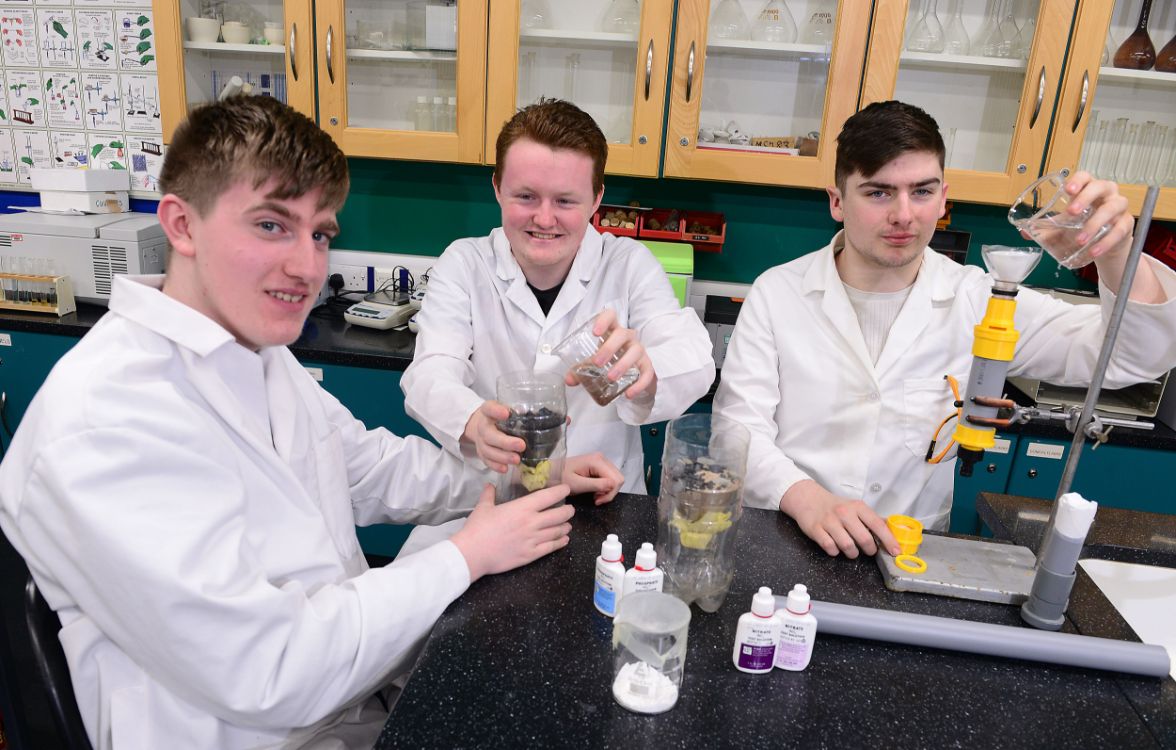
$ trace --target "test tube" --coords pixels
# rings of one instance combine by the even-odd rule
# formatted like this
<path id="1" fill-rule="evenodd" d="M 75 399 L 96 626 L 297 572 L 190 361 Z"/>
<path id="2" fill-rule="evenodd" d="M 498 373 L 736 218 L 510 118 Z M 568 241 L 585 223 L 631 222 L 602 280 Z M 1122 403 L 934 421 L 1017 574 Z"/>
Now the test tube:
<path id="1" fill-rule="evenodd" d="M 1129 167 L 1131 158 L 1137 145 L 1140 128 L 1139 123 L 1130 123 L 1126 130 L 1126 135 L 1116 160 L 1114 172 L 1114 179 L 1120 183 L 1130 182 Z"/>
<path id="2" fill-rule="evenodd" d="M 1147 121 L 1140 127 L 1138 137 L 1132 152 L 1126 177 L 1127 181 L 1133 183 L 1146 182 L 1145 171 L 1145 166 L 1152 143 L 1156 123 L 1152 121 Z"/>
<path id="3" fill-rule="evenodd" d="M 1157 125 L 1148 159 L 1144 181 L 1148 184 L 1162 185 L 1165 177 L 1163 173 L 1164 156 L 1169 152 L 1164 149 L 1170 148 L 1169 139 L 1170 128 L 1165 125 Z"/>
<path id="4" fill-rule="evenodd" d="M 1092 110 L 1087 125 L 1078 165 L 1079 170 L 1088 171 L 1093 171 L 1092 167 L 1097 164 L 1097 154 L 1094 153 L 1097 140 L 1099 121 L 1099 114 L 1098 110 Z"/>
<path id="5" fill-rule="evenodd" d="M 1108 179 L 1115 179 L 1114 173 L 1119 153 L 1121 150 L 1128 120 L 1124 117 L 1119 117 L 1111 125 L 1101 153 L 1097 173 L 1101 177 Z"/>
<path id="6" fill-rule="evenodd" d="M 47 273 L 51 278 L 48 284 L 48 303 L 56 305 L 58 301 L 57 296 L 56 284 L 53 280 L 58 276 L 58 274 L 55 260 L 50 259 L 46 261 L 47 265 Z"/>

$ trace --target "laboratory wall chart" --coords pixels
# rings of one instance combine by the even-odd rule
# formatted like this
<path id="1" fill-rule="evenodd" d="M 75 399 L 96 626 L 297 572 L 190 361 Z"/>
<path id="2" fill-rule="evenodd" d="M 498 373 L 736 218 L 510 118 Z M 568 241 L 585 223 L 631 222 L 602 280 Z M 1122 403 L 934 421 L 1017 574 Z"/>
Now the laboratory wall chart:
<path id="1" fill-rule="evenodd" d="M 154 20 L 150 0 L 0 0 L 0 189 L 30 189 L 31 167 L 124 169 L 130 172 L 133 195 L 157 198 L 159 172 L 165 150 L 162 142 Z"/>

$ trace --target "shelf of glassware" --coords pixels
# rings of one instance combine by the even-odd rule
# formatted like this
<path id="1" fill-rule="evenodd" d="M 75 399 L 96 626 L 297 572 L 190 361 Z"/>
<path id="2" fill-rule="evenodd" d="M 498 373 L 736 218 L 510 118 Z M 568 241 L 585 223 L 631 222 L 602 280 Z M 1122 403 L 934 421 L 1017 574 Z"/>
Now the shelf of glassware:
<path id="1" fill-rule="evenodd" d="M 1142 70 L 1126 69 L 1104 66 L 1099 69 L 1099 82 L 1112 81 L 1166 86 L 1176 85 L 1176 73 L 1161 72 L 1153 70 Z"/>
<path id="2" fill-rule="evenodd" d="M 267 54 L 280 56 L 285 54 L 287 48 L 283 45 L 237 44 L 218 42 L 204 42 L 184 41 L 183 46 L 185 50 L 195 50 L 208 52 L 246 54 Z"/>
<path id="3" fill-rule="evenodd" d="M 637 43 L 637 35 L 612 32 L 579 30 L 545 29 L 527 29 L 520 32 L 520 43 L 524 44 L 554 46 L 565 46 L 570 42 L 574 47 L 630 48 Z"/>
<path id="4" fill-rule="evenodd" d="M 828 56 L 830 52 L 828 45 L 726 39 L 713 39 L 707 41 L 707 48 L 708 54 L 715 53 L 738 54 L 747 56 L 768 57 L 774 57 L 778 55 L 813 56 Z"/>
<path id="5" fill-rule="evenodd" d="M 967 70 L 1024 71 L 1026 67 L 1026 60 L 1017 58 L 1004 58 L 970 55 L 958 55 L 942 53 L 931 53 L 904 51 L 900 58 L 901 63 L 912 67 L 929 68 L 941 68 Z"/>
<path id="6" fill-rule="evenodd" d="M 348 49 L 345 56 L 350 60 L 377 60 L 424 63 L 441 62 L 454 62 L 458 59 L 456 51 L 410 50 L 385 50 L 363 49 Z"/>

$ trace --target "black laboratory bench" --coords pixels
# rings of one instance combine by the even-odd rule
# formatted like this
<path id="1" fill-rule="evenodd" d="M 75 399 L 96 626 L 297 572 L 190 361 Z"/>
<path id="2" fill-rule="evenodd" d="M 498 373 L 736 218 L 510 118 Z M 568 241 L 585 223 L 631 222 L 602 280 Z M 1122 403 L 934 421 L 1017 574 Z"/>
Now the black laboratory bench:
<path id="1" fill-rule="evenodd" d="M 629 494 L 600 509 L 578 502 L 570 546 L 519 570 L 479 580 L 443 614 L 427 641 L 415 669 L 391 713 L 376 748 L 524 747 L 661 748 L 736 747 L 801 747 L 1176 748 L 1176 682 L 819 634 L 810 666 L 801 673 L 742 674 L 731 665 L 736 623 L 760 585 L 784 594 L 796 583 L 805 583 L 816 600 L 1024 627 L 1016 607 L 886 590 L 874 559 L 829 558 L 781 513 L 747 509 L 739 531 L 736 578 L 724 605 L 711 615 L 692 607 L 682 689 L 676 707 L 661 715 L 632 714 L 613 701 L 611 621 L 592 606 L 594 560 L 607 533 L 618 533 L 629 556 L 641 542 L 656 540 L 656 500 Z M 1138 640 L 1099 591 L 1081 574 L 1065 632 Z"/>

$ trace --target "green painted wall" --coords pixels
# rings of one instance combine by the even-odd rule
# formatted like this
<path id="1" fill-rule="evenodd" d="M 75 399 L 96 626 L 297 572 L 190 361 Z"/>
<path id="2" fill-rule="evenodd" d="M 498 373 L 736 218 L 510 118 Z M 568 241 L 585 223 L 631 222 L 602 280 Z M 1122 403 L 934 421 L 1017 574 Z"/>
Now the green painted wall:
<path id="1" fill-rule="evenodd" d="M 491 167 L 361 159 L 351 159 L 352 185 L 350 197 L 340 217 L 343 232 L 334 244 L 344 249 L 437 255 L 455 238 L 484 235 L 499 224 L 499 210 L 491 189 Z M 605 202 L 623 204 L 637 200 L 641 205 L 724 212 L 728 223 L 726 244 L 721 254 L 697 253 L 695 274 L 697 278 L 748 283 L 766 269 L 823 246 L 839 226 L 830 218 L 825 191 L 674 179 L 646 179 L 611 176 L 606 179 Z M 957 203 L 953 206 L 951 228 L 972 233 L 968 262 L 980 265 L 980 244 L 1025 244 L 1008 222 L 1004 207 Z M 1057 267 L 1047 257 L 1029 279 L 1033 285 L 1091 289 L 1094 286 Z"/>

